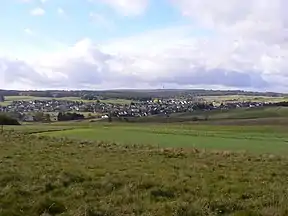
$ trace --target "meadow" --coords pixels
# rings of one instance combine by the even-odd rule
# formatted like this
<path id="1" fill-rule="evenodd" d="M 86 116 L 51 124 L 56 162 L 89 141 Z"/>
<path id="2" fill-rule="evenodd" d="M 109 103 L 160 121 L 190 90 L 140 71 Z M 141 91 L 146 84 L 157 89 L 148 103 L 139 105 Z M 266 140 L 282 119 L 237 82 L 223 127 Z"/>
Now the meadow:
<path id="1" fill-rule="evenodd" d="M 258 153 L 263 153 L 288 154 L 288 141 L 287 126 L 285 129 L 281 127 L 253 127 L 229 126 L 195 125 L 187 126 L 176 125 L 172 126 L 163 124 L 155 125 L 151 124 L 147 124 L 144 126 L 140 124 L 129 125 L 119 124 L 96 124 L 92 126 L 41 133 L 41 135 L 48 135 L 54 137 L 64 137 L 82 140 L 87 140 L 111 142 L 122 144 L 147 144 L 159 147 L 170 147 L 193 148 L 210 149 L 221 150 L 246 151 Z"/>
<path id="2" fill-rule="evenodd" d="M 208 121 L 199 121 L 195 122 L 191 121 L 164 123 L 151 121 L 143 122 L 120 122 L 114 121 L 110 123 L 100 120 L 95 122 L 84 121 L 68 122 L 60 122 L 44 124 L 27 124 L 20 126 L 6 126 L 4 130 L 12 130 L 28 134 L 32 133 L 40 136 L 63 137 L 79 140 L 95 141 L 112 142 L 125 145 L 129 144 L 150 145 L 157 147 L 195 148 L 219 150 L 245 151 L 253 153 L 263 153 L 284 154 L 288 154 L 288 136 L 287 132 L 288 128 L 288 118 L 285 117 L 288 113 L 286 108 L 261 108 L 257 109 L 235 111 L 211 112 Z M 179 113 L 177 120 L 184 118 L 189 120 L 196 115 L 190 116 L 186 113 L 181 117 Z M 200 117 L 198 112 L 196 116 Z"/>
<path id="3" fill-rule="evenodd" d="M 163 122 L 161 123 L 182 123 L 196 121 L 201 121 L 201 124 L 209 124 L 213 123 L 217 124 L 227 124 L 231 123 L 237 125 L 241 124 L 241 122 L 246 122 L 242 120 L 249 120 L 246 125 L 252 124 L 258 123 L 256 122 L 266 121 L 265 125 L 270 122 L 271 125 L 277 125 L 283 123 L 288 125 L 288 107 L 258 107 L 254 108 L 242 108 L 221 110 L 199 111 L 193 111 L 192 113 L 188 112 L 180 113 L 176 113 L 170 114 L 168 119 L 166 115 L 150 116 L 145 118 L 141 118 L 131 119 L 132 122 L 137 122 L 142 123 L 146 122 L 155 123 Z M 256 120 L 255 123 L 251 120 Z M 259 122 L 258 125 L 262 125 Z"/>
<path id="4" fill-rule="evenodd" d="M 221 96 L 206 96 L 200 97 L 206 101 L 211 102 L 216 102 L 216 103 L 236 101 L 246 101 L 263 102 L 277 102 L 284 101 L 288 99 L 287 97 L 277 97 L 261 96 L 257 96 L 239 95 L 225 95 Z"/>
<path id="5" fill-rule="evenodd" d="M 205 151 L 192 148 L 186 149 L 173 148 L 167 149 L 144 145 L 120 145 L 110 142 L 100 142 L 47 137 L 7 131 L 0 135 L 0 216 L 8 216 L 45 216 L 61 215 L 66 216 L 120 216 L 124 215 L 155 216 L 183 216 L 198 215 L 209 216 L 220 215 L 243 216 L 284 216 L 288 214 L 287 180 L 288 176 L 287 166 L 288 158 L 283 156 L 267 155 L 256 155 L 245 153 L 236 153 L 225 151 Z"/>
<path id="6" fill-rule="evenodd" d="M 9 105 L 10 104 L 14 101 L 22 101 L 39 100 L 51 100 L 55 98 L 49 97 L 43 97 L 25 96 L 6 96 L 4 102 L 0 102 L 0 105 L 5 106 Z M 99 100 L 102 102 L 106 103 L 123 104 L 127 104 L 131 103 L 131 100 L 119 99 L 106 99 L 104 100 Z M 79 97 L 63 97 L 61 98 L 57 98 L 55 99 L 57 100 L 62 100 L 75 101 L 92 102 L 88 100 L 83 100 Z"/>

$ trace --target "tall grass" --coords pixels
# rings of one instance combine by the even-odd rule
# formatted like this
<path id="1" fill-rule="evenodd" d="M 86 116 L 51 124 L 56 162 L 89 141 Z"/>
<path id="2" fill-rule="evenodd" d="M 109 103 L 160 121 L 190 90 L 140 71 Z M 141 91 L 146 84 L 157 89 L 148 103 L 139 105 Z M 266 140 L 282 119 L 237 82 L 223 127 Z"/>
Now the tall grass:
<path id="1" fill-rule="evenodd" d="M 287 215 L 288 211 L 287 184 L 288 173 L 287 169 L 288 159 L 284 157 L 269 155 L 253 155 L 223 151 L 203 151 L 195 149 L 161 149 L 148 146 L 130 145 L 119 145 L 112 143 L 75 141 L 62 138 L 58 139 L 6 132 L 0 136 L 0 216 L 28 216 L 50 215 L 79 216 L 110 215 L 114 216 L 129 215 L 181 216 L 188 215 L 212 216 L 217 215 Z"/>

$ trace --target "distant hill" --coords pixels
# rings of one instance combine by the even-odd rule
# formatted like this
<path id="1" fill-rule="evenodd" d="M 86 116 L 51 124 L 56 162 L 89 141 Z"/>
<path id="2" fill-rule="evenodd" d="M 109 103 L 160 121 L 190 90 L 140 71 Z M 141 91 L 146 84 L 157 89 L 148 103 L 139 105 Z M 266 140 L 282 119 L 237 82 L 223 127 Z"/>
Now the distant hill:
<path id="1" fill-rule="evenodd" d="M 260 96 L 275 97 L 283 97 L 288 96 L 288 94 L 279 93 L 271 92 L 256 92 L 237 90 L 216 90 L 194 89 L 157 89 L 147 90 L 143 89 L 133 90 L 125 89 L 127 90 L 104 90 L 98 91 L 84 90 L 70 91 L 58 90 L 36 91 L 29 91 L 7 90 L 0 90 L 0 94 L 7 96 L 24 96 L 47 97 L 52 97 L 56 98 L 67 97 L 80 97 L 86 94 L 95 95 L 99 97 L 108 98 L 117 98 L 132 99 L 136 100 L 140 98 L 160 98 L 179 97 L 183 97 L 208 96 L 212 96 L 235 95 Z"/>

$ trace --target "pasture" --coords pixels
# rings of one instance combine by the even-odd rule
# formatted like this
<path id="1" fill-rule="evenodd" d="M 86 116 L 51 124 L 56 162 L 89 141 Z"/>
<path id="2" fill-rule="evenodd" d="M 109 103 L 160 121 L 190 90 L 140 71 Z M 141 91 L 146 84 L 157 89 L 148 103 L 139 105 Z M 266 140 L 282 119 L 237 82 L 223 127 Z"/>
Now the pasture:
<path id="1" fill-rule="evenodd" d="M 217 110 L 207 111 L 205 112 L 201 111 L 190 113 L 184 113 L 174 114 L 170 117 L 176 117 L 184 119 L 188 119 L 192 117 L 198 117 L 199 119 L 203 119 L 206 117 L 210 120 L 235 120 L 237 125 L 237 120 L 242 119 L 253 119 L 274 118 L 288 118 L 288 107 L 259 107 L 255 108 L 242 108 L 222 110 Z"/>
<path id="2" fill-rule="evenodd" d="M 279 102 L 284 101 L 288 99 L 287 97 L 275 97 L 261 96 L 257 96 L 239 95 L 225 95 L 221 96 L 207 96 L 199 97 L 206 101 L 211 102 L 221 103 L 224 102 L 233 102 L 238 101 L 242 102 L 243 101 L 262 102 Z"/>
<path id="3" fill-rule="evenodd" d="M 148 124 L 144 125 L 138 124 L 128 125 L 130 124 L 111 124 L 95 124 L 91 126 L 71 129 L 48 132 L 41 133 L 41 135 L 46 135 L 54 137 L 64 137 L 82 140 L 112 142 L 122 144 L 146 144 L 161 147 L 170 147 L 193 148 L 221 150 L 244 151 L 258 153 L 288 154 L 288 140 L 287 127 L 262 126 L 264 127 L 254 126 L 232 126 L 198 125 L 186 125 Z"/>
<path id="4" fill-rule="evenodd" d="M 254 155 L 246 153 L 235 153 L 224 151 L 208 151 L 193 149 L 165 149 L 142 145 L 120 145 L 109 142 L 100 142 L 38 136 L 21 133 L 15 133 L 4 132 L 0 137 L 0 216 L 37 216 L 41 215 L 58 216 L 122 216 L 126 215 L 147 216 L 183 216 L 187 215 L 208 216 L 222 215 L 241 216 L 251 215 L 256 216 L 288 215 L 288 184 L 287 157 L 268 155 Z M 269 128 L 258 130 L 263 134 Z M 237 133 L 235 129 L 230 129 L 231 133 Z M 219 128 L 223 132 L 229 128 Z M 126 129 L 114 129 L 122 132 Z M 243 133 L 250 131 L 243 128 Z M 175 147 L 178 139 L 175 139 Z"/>
<path id="5" fill-rule="evenodd" d="M 58 100 L 77 101 L 90 102 L 92 101 L 87 100 L 83 100 L 79 97 L 63 97 L 59 98 L 45 97 L 24 96 L 6 96 L 4 102 L 0 102 L 0 105 L 5 106 L 6 106 L 10 104 L 14 101 L 22 101 L 41 100 L 50 100 L 54 99 Z M 131 103 L 131 100 L 121 99 L 116 99 L 110 98 L 112 99 L 99 100 L 104 103 L 123 104 L 127 104 Z"/>
<path id="6" fill-rule="evenodd" d="M 253 124 L 260 125 L 264 124 L 277 125 L 288 125 L 288 107 L 260 107 L 256 108 L 242 108 L 222 110 L 198 111 L 180 113 L 176 113 L 170 114 L 168 118 L 166 115 L 150 116 L 142 118 L 139 118 L 128 120 L 132 122 L 145 123 L 160 123 L 158 122 L 167 123 L 182 123 L 189 122 L 187 123 L 195 122 L 200 122 L 200 124 L 233 124 L 237 125 L 242 124 L 246 121 L 246 125 Z"/>
<path id="7" fill-rule="evenodd" d="M 128 144 L 150 145 L 158 147 L 196 148 L 218 150 L 247 151 L 253 153 L 263 153 L 284 154 L 288 154 L 288 136 L 287 132 L 288 128 L 288 108 L 272 108 L 244 109 L 225 111 L 216 111 L 209 112 L 209 121 L 204 121 L 192 122 L 191 118 L 204 116 L 203 111 L 192 115 L 186 113 L 178 114 L 169 118 L 173 123 L 165 123 L 167 117 L 154 117 L 145 123 L 137 122 L 114 122 L 110 123 L 101 121 L 93 122 L 84 121 L 74 122 L 59 122 L 47 124 L 27 124 L 20 126 L 5 127 L 5 130 L 15 130 L 19 132 L 30 133 L 34 133 L 40 136 L 63 137 L 80 140 L 111 142 L 127 145 Z"/>
<path id="8" fill-rule="evenodd" d="M 41 136 L 62 137 L 79 140 L 111 142 L 126 145 L 132 144 L 149 145 L 156 147 L 196 148 L 218 150 L 245 151 L 253 153 L 261 153 L 288 154 L 288 109 L 285 107 L 269 107 L 267 108 L 239 109 L 231 110 L 220 110 L 205 112 L 174 114 L 170 118 L 158 116 L 154 117 L 140 118 L 141 122 L 120 122 L 114 121 L 110 123 L 101 120 L 94 122 L 85 121 L 63 122 L 59 122 L 44 124 L 25 124 L 21 126 L 6 126 L 4 130 L 13 130 L 24 133 L 32 133 Z M 209 120 L 205 121 L 191 121 L 195 116 L 200 119 L 207 115 L 209 113 Z M 169 120 L 171 123 L 164 122 Z"/>

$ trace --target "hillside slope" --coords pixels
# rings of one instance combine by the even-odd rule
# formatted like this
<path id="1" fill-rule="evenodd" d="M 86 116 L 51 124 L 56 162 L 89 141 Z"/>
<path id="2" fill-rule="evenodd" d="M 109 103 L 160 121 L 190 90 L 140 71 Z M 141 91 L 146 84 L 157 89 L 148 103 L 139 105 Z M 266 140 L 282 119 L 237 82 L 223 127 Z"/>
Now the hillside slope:
<path id="1" fill-rule="evenodd" d="M 0 135 L 0 215 L 28 216 L 39 216 L 45 212 L 49 215 L 85 215 L 90 216 L 101 215 L 117 216 L 126 215 L 153 215 L 158 216 L 211 215 L 287 215 L 288 211 L 288 181 L 287 158 L 272 156 L 254 156 L 225 152 L 204 152 L 193 149 L 189 150 L 173 149 L 156 149 L 146 146 L 119 146 L 114 144 L 73 141 L 66 139 L 56 139 L 16 134 L 5 134 Z"/>
<path id="2" fill-rule="evenodd" d="M 242 108 L 234 109 L 220 110 L 200 111 L 177 113 L 170 114 L 168 118 L 166 115 L 158 115 L 139 118 L 128 118 L 129 122 L 164 122 L 170 123 L 177 122 L 195 122 L 199 121 L 208 123 L 212 121 L 219 121 L 232 120 L 255 119 L 280 118 L 287 119 L 288 124 L 288 107 L 261 107 L 259 108 Z M 118 121 L 117 119 L 114 120 Z"/>

